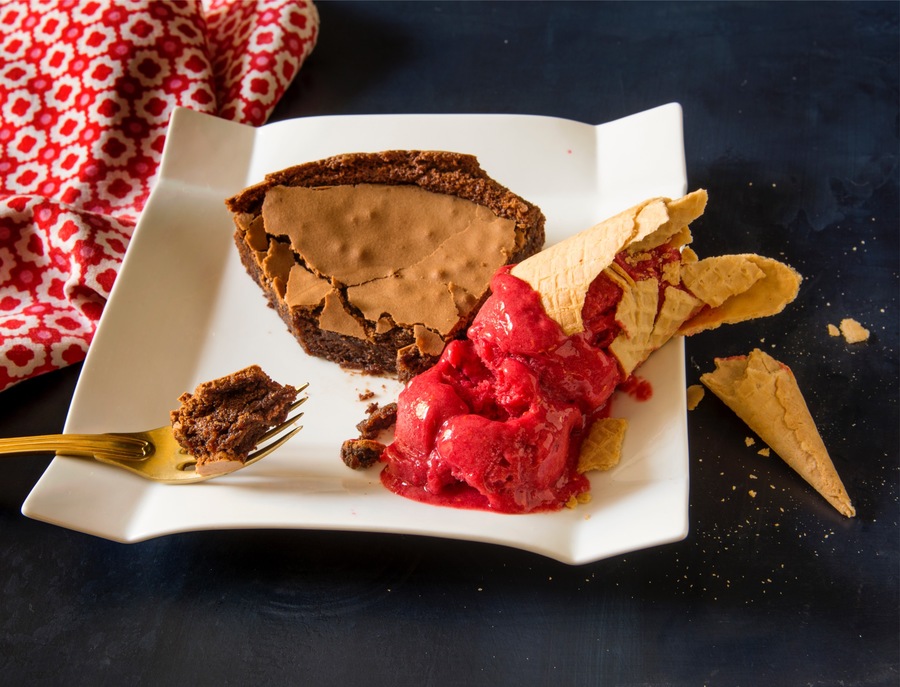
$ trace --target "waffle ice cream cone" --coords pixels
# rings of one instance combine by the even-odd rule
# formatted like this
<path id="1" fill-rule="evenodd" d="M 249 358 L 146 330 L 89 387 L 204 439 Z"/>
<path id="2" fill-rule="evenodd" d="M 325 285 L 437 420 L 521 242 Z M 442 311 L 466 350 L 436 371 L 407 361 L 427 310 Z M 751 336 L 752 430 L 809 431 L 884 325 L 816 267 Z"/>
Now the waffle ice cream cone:
<path id="1" fill-rule="evenodd" d="M 828 501 L 834 508 L 847 517 L 854 517 L 855 510 L 817 429 L 791 369 L 756 348 L 747 356 L 717 359 L 715 371 L 701 376 L 701 382 L 739 416 L 759 437 Z"/>
<path id="2" fill-rule="evenodd" d="M 516 265 L 510 273 L 530 284 L 540 295 L 547 314 L 559 323 L 567 335 L 584 330 L 581 312 L 589 286 L 599 274 L 612 263 L 616 255 L 631 244 L 641 245 L 643 250 L 652 245 L 662 245 L 674 236 L 689 235 L 685 230 L 689 224 L 703 213 L 707 199 L 707 192 L 701 189 L 676 200 L 657 198 L 648 200 L 546 249 Z"/>
<path id="3" fill-rule="evenodd" d="M 801 277 L 792 268 L 775 260 L 751 254 L 719 256 L 701 260 L 686 246 L 691 240 L 690 223 L 703 213 L 707 200 L 707 191 L 700 189 L 678 199 L 653 198 L 633 207 L 529 258 L 512 268 L 511 274 L 529 283 L 539 294 L 546 312 L 569 335 L 583 331 L 582 308 L 591 283 L 603 272 L 620 286 L 622 294 L 616 313 L 621 331 L 608 349 L 616 356 L 625 375 L 629 375 L 656 350 L 675 335 L 689 335 L 724 325 L 779 313 L 797 296 Z M 625 262 L 639 262 L 649 251 L 665 244 L 683 249 L 681 260 L 667 264 L 660 281 L 655 278 L 634 281 L 613 261 L 622 253 Z"/>

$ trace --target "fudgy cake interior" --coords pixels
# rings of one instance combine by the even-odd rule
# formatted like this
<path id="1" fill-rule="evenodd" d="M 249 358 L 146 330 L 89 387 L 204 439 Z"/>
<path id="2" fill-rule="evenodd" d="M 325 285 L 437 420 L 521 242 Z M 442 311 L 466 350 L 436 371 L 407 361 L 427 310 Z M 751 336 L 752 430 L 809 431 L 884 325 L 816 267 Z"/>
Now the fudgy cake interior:
<path id="1" fill-rule="evenodd" d="M 225 201 L 236 222 L 234 238 L 244 266 L 308 354 L 329 359 L 345 367 L 407 378 L 431 365 L 449 340 L 463 334 L 488 293 L 490 278 L 499 267 L 520 261 L 538 251 L 544 243 L 544 216 L 539 209 L 489 177 L 473 156 L 441 151 L 390 151 L 341 155 L 279 171 Z"/>
<path id="2" fill-rule="evenodd" d="M 192 393 L 186 392 L 179 397 L 180 407 L 170 412 L 173 432 L 178 443 L 197 460 L 197 473 L 212 474 L 226 472 L 240 467 L 268 429 L 285 421 L 290 407 L 297 396 L 299 389 L 273 381 L 257 364 L 234 373 L 199 385 Z"/>

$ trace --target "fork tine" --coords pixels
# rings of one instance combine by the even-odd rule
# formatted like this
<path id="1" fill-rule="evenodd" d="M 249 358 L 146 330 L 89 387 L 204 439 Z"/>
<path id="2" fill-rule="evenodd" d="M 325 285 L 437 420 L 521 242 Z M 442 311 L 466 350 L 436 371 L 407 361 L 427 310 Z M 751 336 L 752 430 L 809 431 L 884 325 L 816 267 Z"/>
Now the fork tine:
<path id="1" fill-rule="evenodd" d="M 259 447 L 283 432 L 285 430 L 296 424 L 302 417 L 304 414 L 302 412 L 293 417 L 289 417 L 281 424 L 268 430 L 260 439 L 257 443 L 257 447 Z M 296 427 L 292 432 L 291 435 L 303 427 Z"/>
<path id="2" fill-rule="evenodd" d="M 248 456 L 243 466 L 246 466 L 259 460 L 268 455 L 280 447 L 301 430 L 303 426 L 299 426 L 294 428 L 275 441 L 259 449 Z M 298 416 L 294 421 L 300 418 Z"/>
<path id="3" fill-rule="evenodd" d="M 263 443 L 277 435 L 298 421 L 303 416 L 302 412 L 292 417 L 290 414 L 302 405 L 309 398 L 304 396 L 293 403 L 288 409 L 288 416 L 285 421 L 278 425 L 269 429 L 260 439 L 257 444 Z"/>

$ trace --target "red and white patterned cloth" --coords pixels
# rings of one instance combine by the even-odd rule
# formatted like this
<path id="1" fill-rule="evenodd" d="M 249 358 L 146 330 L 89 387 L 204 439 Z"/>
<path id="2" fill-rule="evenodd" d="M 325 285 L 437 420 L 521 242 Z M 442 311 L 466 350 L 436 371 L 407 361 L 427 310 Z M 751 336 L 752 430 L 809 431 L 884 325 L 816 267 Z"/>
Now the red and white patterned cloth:
<path id="1" fill-rule="evenodd" d="M 177 105 L 252 125 L 262 125 L 316 43 L 319 17 L 311 0 L 4 0 L 0 5 L 0 391 L 24 379 L 83 360 L 136 223 L 156 178 L 169 118 Z"/>

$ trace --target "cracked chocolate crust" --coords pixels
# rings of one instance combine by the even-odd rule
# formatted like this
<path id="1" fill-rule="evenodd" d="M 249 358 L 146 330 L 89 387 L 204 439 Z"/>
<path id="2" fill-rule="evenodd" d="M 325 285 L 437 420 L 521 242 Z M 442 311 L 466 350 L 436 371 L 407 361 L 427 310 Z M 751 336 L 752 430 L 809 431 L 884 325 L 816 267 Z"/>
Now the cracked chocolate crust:
<path id="1" fill-rule="evenodd" d="M 346 368 L 356 369 L 372 374 L 385 374 L 406 380 L 431 366 L 438 357 L 422 353 L 416 345 L 413 328 L 397 325 L 366 340 L 318 328 L 318 318 L 321 308 L 289 307 L 278 293 L 278 289 L 264 273 L 259 263 L 260 248 L 249 245 L 243 228 L 260 215 L 266 192 L 276 186 L 294 186 L 315 187 L 366 184 L 414 185 L 431 192 L 455 196 L 484 206 L 501 218 L 513 221 L 516 227 L 516 247 L 507 260 L 508 265 L 518 262 L 540 250 L 545 240 L 544 217 L 539 208 L 518 196 L 488 176 L 474 156 L 452 152 L 392 150 L 378 153 L 350 153 L 300 165 L 269 174 L 263 181 L 226 200 L 226 206 L 235 216 L 234 240 L 245 269 L 264 292 L 269 302 L 307 353 L 333 361 Z M 445 337 L 445 342 L 463 335 L 488 294 L 487 287 L 483 296 Z M 344 301 L 344 306 L 357 320 L 363 320 L 362 316 Z"/>

